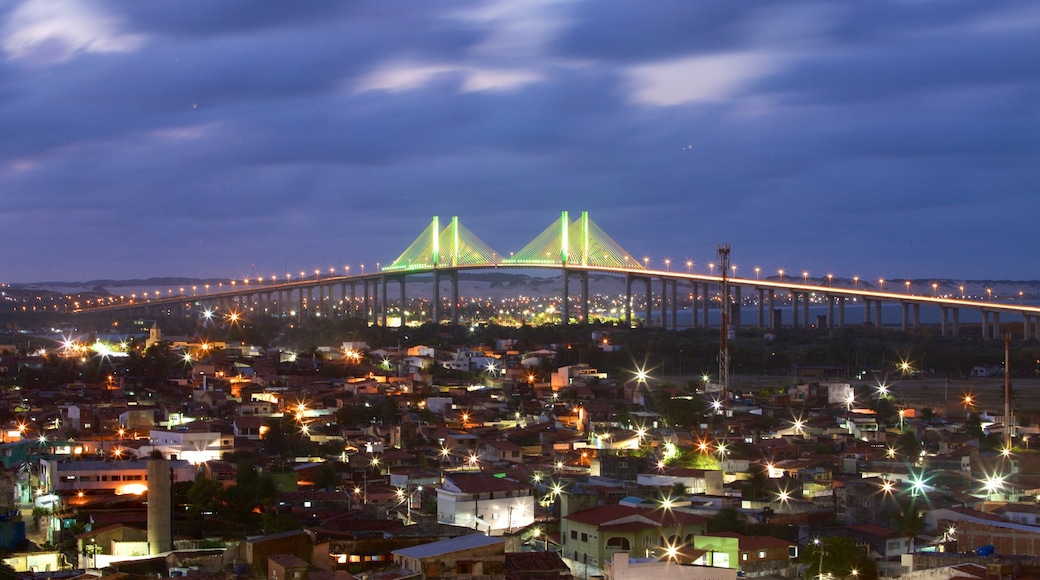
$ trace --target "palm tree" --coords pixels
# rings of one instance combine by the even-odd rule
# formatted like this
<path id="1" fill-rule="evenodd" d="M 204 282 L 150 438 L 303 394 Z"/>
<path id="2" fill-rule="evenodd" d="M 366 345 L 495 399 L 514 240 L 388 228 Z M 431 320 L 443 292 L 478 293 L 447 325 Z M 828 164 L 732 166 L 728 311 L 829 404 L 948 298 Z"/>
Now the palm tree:
<path id="1" fill-rule="evenodd" d="M 896 529 L 909 538 L 909 553 L 913 553 L 916 536 L 924 531 L 924 521 L 923 512 L 916 507 L 916 497 L 912 497 L 909 501 L 903 505 L 896 519 Z"/>

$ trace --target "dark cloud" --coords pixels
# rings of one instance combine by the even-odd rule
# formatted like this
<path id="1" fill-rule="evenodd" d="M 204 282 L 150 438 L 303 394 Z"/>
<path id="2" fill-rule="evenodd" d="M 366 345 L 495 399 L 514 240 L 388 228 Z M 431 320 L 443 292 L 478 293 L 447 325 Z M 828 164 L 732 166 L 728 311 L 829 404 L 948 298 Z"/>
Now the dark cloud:
<path id="1" fill-rule="evenodd" d="M 391 262 L 436 215 L 455 216 L 502 254 L 517 250 L 566 210 L 585 211 L 635 256 L 707 263 L 717 242 L 730 242 L 739 267 L 833 272 L 837 275 L 1037 278 L 1024 254 L 996 248 L 1035 238 L 1031 216 L 1039 215 L 1040 91 L 1037 10 L 1031 3 L 897 2 L 866 5 L 802 2 L 436 2 L 283 3 L 223 1 L 185 8 L 182 2 L 113 3 L 25 0 L 0 7 L 0 225 L 6 233 L 5 281 L 165 275 L 242 275 Z M 72 18 L 59 26 L 32 28 L 32 19 Z M 95 256 L 68 252 L 69 244 L 105 250 Z"/>

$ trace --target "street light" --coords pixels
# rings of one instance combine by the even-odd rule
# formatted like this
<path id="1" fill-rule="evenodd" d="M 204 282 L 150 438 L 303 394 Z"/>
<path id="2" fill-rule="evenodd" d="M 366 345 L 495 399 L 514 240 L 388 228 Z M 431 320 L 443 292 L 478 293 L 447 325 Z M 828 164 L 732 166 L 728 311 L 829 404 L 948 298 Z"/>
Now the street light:
<path id="1" fill-rule="evenodd" d="M 670 271 L 670 264 L 671 260 L 667 258 L 663 261 L 665 262 L 666 270 L 666 271 Z"/>
<path id="2" fill-rule="evenodd" d="M 803 283 L 807 285 L 807 280 L 809 273 L 808 271 L 803 271 Z"/>
<path id="3" fill-rule="evenodd" d="M 907 280 L 905 282 L 906 290 L 906 294 L 910 295 L 910 291 L 911 281 Z"/>
<path id="4" fill-rule="evenodd" d="M 785 270 L 782 268 L 781 267 L 778 271 L 779 277 L 781 282 L 783 282 L 783 279 Z"/>
<path id="5" fill-rule="evenodd" d="M 829 286 L 833 287 L 833 274 L 829 274 L 831 273 L 827 274 L 828 282 Z"/>
<path id="6" fill-rule="evenodd" d="M 932 282 L 933 295 L 933 299 L 935 297 L 937 297 L 937 283 Z"/>
<path id="7" fill-rule="evenodd" d="M 757 266 L 754 269 L 756 276 L 756 280 L 759 280 L 761 268 Z"/>
<path id="8" fill-rule="evenodd" d="M 881 293 L 882 292 L 884 291 L 884 287 L 883 287 L 885 280 L 882 278 L 881 278 L 878 280 Z"/>
<path id="9" fill-rule="evenodd" d="M 860 278 L 858 275 L 853 277 L 854 283 L 854 289 L 857 290 L 858 290 L 858 283 Z"/>
<path id="10" fill-rule="evenodd" d="M 711 261 L 708 265 L 710 275 L 713 275 L 714 273 L 715 264 L 712 262 Z"/>
<path id="11" fill-rule="evenodd" d="M 688 273 L 692 273 L 693 261 L 691 260 L 687 260 L 686 264 Z"/>

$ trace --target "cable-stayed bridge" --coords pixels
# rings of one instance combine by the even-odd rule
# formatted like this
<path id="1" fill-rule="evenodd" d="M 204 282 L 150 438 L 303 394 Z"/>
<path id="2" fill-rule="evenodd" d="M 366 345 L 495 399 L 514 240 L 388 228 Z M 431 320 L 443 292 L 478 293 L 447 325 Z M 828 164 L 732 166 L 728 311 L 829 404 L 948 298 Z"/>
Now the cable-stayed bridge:
<path id="1" fill-rule="evenodd" d="M 204 295 L 122 296 L 80 305 L 79 312 L 140 311 L 157 314 L 195 316 L 205 312 L 231 315 L 248 310 L 270 316 L 337 316 L 363 318 L 371 324 L 386 325 L 390 312 L 397 311 L 403 324 L 407 323 L 407 281 L 433 284 L 431 321 L 459 323 L 459 272 L 498 269 L 550 269 L 562 273 L 561 321 L 565 324 L 590 321 L 589 273 L 604 273 L 625 277 L 625 324 L 632 324 L 633 286 L 643 289 L 646 323 L 653 320 L 652 308 L 657 301 L 661 326 L 678 329 L 678 286 L 687 287 L 693 305 L 691 326 L 708 326 L 710 308 L 729 307 L 731 324 L 737 326 L 753 324 L 740 318 L 743 291 L 757 292 L 757 327 L 776 328 L 784 322 L 777 311 L 778 297 L 791 303 L 790 326 L 810 327 L 810 305 L 826 304 L 827 313 L 822 322 L 828 327 L 846 327 L 846 306 L 850 301 L 862 306 L 864 325 L 882 327 L 882 304 L 900 304 L 903 330 L 920 327 L 920 307 L 939 308 L 942 334 L 956 336 L 960 333 L 960 314 L 965 308 L 979 313 L 984 338 L 999 337 L 1002 314 L 1006 321 L 1021 321 L 1024 338 L 1040 338 L 1040 307 L 944 296 L 923 296 L 906 293 L 854 288 L 811 283 L 810 279 L 762 280 L 727 276 L 729 296 L 719 296 L 723 274 L 700 274 L 689 271 L 655 270 L 632 256 L 584 213 L 572 221 L 566 211 L 522 249 L 506 254 L 497 252 L 454 217 L 443 226 L 438 217 L 392 262 L 373 270 L 322 277 L 318 270 L 312 279 L 302 273 L 299 279 L 260 278 L 231 281 Z M 450 298 L 446 304 L 440 293 L 444 282 L 450 282 Z M 388 295 L 391 286 L 397 286 L 399 293 L 396 302 Z M 577 278 L 579 293 L 572 296 L 571 281 Z"/>

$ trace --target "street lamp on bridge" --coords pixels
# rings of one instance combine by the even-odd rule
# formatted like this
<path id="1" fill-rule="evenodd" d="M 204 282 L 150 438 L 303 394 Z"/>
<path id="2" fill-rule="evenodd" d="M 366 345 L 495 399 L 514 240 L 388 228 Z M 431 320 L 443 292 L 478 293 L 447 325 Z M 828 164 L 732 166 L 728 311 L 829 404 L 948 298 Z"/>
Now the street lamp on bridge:
<path id="1" fill-rule="evenodd" d="M 778 271 L 779 277 L 781 282 L 783 282 L 783 278 L 785 271 L 782 267 Z"/>
<path id="2" fill-rule="evenodd" d="M 760 276 L 760 274 L 761 268 L 757 266 L 754 269 L 756 276 L 756 280 L 758 280 Z"/>
<path id="3" fill-rule="evenodd" d="M 688 273 L 692 273 L 692 269 L 694 262 L 691 260 L 687 260 L 686 264 Z"/>
<path id="4" fill-rule="evenodd" d="M 671 260 L 667 258 L 663 261 L 665 262 L 666 270 L 666 271 L 670 271 L 670 264 Z"/>
<path id="5" fill-rule="evenodd" d="M 881 293 L 882 292 L 884 291 L 884 287 L 883 287 L 885 280 L 882 278 L 881 278 L 878 280 Z"/>
<path id="6" fill-rule="evenodd" d="M 905 282 L 906 290 L 906 294 L 910 295 L 910 290 L 911 282 L 910 280 L 906 280 Z"/>
<path id="7" fill-rule="evenodd" d="M 803 271 L 803 283 L 807 285 L 807 280 L 809 273 L 808 271 Z"/>
<path id="8" fill-rule="evenodd" d="M 854 283 L 854 289 L 857 290 L 858 290 L 858 283 L 860 278 L 859 276 L 855 276 L 853 277 Z"/>

